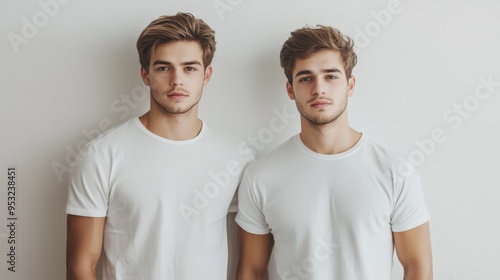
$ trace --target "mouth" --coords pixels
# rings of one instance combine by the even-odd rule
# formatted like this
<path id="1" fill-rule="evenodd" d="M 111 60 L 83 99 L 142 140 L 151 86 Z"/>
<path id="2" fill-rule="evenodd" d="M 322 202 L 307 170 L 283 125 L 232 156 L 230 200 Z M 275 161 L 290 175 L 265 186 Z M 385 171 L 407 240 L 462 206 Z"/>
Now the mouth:
<path id="1" fill-rule="evenodd" d="M 322 100 L 317 100 L 319 101 L 315 101 L 311 103 L 311 106 L 314 108 L 325 108 L 331 105 L 332 103 L 328 101 Z"/>
<path id="2" fill-rule="evenodd" d="M 176 91 L 172 92 L 166 95 L 170 98 L 178 100 L 186 98 L 188 95 L 181 92 Z"/>

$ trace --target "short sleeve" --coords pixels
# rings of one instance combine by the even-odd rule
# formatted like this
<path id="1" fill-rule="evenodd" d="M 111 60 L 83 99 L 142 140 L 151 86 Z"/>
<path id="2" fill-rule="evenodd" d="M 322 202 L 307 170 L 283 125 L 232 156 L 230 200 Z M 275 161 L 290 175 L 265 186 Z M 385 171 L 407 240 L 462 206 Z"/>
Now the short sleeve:
<path id="1" fill-rule="evenodd" d="M 421 184 L 420 176 L 417 171 L 413 169 L 411 173 L 406 176 L 396 179 L 395 198 L 393 211 L 391 215 L 391 224 L 393 232 L 399 232 L 408 230 L 416 227 L 428 221 L 430 218 L 427 208 Z"/>
<path id="2" fill-rule="evenodd" d="M 105 217 L 107 212 L 108 200 L 109 195 L 108 192 L 109 173 L 106 167 L 106 161 L 102 155 L 92 145 L 88 144 L 80 151 L 78 158 L 73 164 L 73 169 L 70 173 L 68 194 L 66 208 L 66 213 L 73 215 L 93 217 Z"/>
<path id="3" fill-rule="evenodd" d="M 253 234 L 266 234 L 270 233 L 270 229 L 265 219 L 263 212 L 262 197 L 257 192 L 255 186 L 252 184 L 248 169 L 244 174 L 238 193 L 238 212 L 235 219 L 237 224 L 246 231 Z"/>

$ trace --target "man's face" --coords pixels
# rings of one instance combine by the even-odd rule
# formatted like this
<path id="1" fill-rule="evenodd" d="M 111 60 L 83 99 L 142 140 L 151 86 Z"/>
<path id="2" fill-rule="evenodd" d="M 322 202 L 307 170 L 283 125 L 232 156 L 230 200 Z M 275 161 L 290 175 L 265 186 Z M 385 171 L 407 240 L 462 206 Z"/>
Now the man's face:
<path id="1" fill-rule="evenodd" d="M 141 75 L 143 80 L 146 85 L 150 86 L 151 96 L 151 109 L 160 111 L 166 114 L 174 114 L 197 113 L 198 104 L 201 97 L 203 88 L 208 82 L 211 76 L 212 70 L 211 65 L 204 69 L 203 60 L 203 52 L 198 42 L 190 41 L 179 41 L 160 45 L 151 51 L 150 65 L 148 71 L 141 67 Z"/>
<path id="2" fill-rule="evenodd" d="M 352 95 L 354 88 L 355 80 L 353 76 L 347 80 L 341 56 L 338 51 L 330 50 L 322 50 L 305 59 L 297 59 L 292 73 L 293 77 L 293 84 L 287 83 L 286 87 L 289 97 L 296 102 L 296 105 L 302 119 L 313 125 L 323 125 L 338 121 L 347 121 L 347 118 L 343 117 L 347 104 L 347 98 Z"/>

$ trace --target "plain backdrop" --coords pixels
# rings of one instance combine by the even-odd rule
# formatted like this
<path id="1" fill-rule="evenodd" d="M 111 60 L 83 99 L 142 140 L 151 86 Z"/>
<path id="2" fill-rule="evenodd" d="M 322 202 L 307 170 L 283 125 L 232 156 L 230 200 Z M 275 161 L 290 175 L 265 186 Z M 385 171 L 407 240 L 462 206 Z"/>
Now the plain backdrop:
<path id="1" fill-rule="evenodd" d="M 217 51 L 213 62 L 214 74 L 202 97 L 200 115 L 204 120 L 253 144 L 259 158 L 299 131 L 299 120 L 294 103 L 286 96 L 284 75 L 279 65 L 279 50 L 291 31 L 306 25 L 333 25 L 356 40 L 359 61 L 353 72 L 357 79 L 354 96 L 349 99 L 349 115 L 352 126 L 411 160 L 421 173 L 424 190 L 430 212 L 434 262 L 434 280 L 500 280 L 500 192 L 498 178 L 500 166 L 499 128 L 500 116 L 500 35 L 499 2 L 492 0 L 464 1 L 397 0 L 353 1 L 242 0 L 198 1 L 65 0 L 17 1 L 8 0 L 2 2 L 0 33 L 0 279 L 65 279 L 65 266 L 67 169 L 79 147 L 108 128 L 145 112 L 149 105 L 148 91 L 142 84 L 135 44 L 140 31 L 152 20 L 163 14 L 173 14 L 179 11 L 190 12 L 206 21 L 216 31 Z M 18 172 L 16 246 L 16 273 L 8 271 L 7 170 L 8 166 L 17 166 Z M 271 129 L 270 122 L 284 113 L 296 116 L 282 120 L 280 129 Z M 395 258 L 393 279 L 402 279 L 400 265 Z M 231 250 L 232 265 L 236 260 L 236 249 Z"/>

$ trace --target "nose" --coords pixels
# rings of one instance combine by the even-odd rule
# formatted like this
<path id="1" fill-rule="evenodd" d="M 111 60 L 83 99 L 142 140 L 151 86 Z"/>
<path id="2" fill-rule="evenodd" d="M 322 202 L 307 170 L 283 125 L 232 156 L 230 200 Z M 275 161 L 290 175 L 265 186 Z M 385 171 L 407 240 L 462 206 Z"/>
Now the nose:
<path id="1" fill-rule="evenodd" d="M 170 82 L 171 86 L 182 86 L 183 84 L 183 80 L 182 73 L 180 70 L 174 69 L 171 73 L 171 78 Z"/>
<path id="2" fill-rule="evenodd" d="M 320 79 L 315 79 L 313 85 L 313 95 L 317 95 L 317 96 L 326 94 L 325 93 L 324 86 L 324 82 Z"/>

